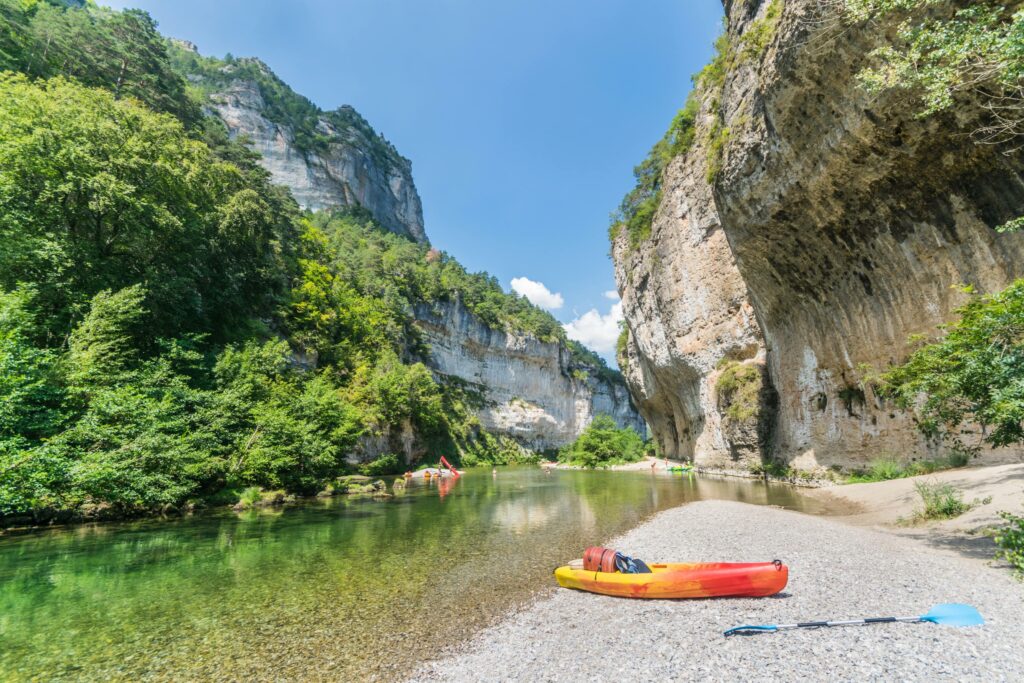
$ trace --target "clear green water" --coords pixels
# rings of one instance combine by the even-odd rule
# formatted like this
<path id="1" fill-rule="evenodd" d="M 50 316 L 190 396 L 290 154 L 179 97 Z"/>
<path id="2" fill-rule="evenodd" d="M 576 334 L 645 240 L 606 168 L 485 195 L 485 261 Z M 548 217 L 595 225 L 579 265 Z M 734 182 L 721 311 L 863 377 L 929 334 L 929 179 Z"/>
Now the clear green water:
<path id="1" fill-rule="evenodd" d="M 493 478 L 489 469 L 469 472 L 442 498 L 436 484 L 413 485 L 404 496 L 383 500 L 338 498 L 269 512 L 221 512 L 177 520 L 90 526 L 0 538 L 0 680 L 346 680 L 395 677 L 450 643 L 455 645 L 508 610 L 553 587 L 552 568 L 636 524 L 654 512 L 698 499 L 727 499 L 820 512 L 788 486 L 638 473 L 559 471 L 548 474 L 533 468 L 504 468 Z"/>

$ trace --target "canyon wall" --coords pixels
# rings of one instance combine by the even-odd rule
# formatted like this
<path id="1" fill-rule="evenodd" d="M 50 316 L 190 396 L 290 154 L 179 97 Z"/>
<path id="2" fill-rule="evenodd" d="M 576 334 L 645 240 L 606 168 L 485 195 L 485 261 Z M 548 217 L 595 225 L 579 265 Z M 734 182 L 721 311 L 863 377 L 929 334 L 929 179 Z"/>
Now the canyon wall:
<path id="1" fill-rule="evenodd" d="M 622 427 L 633 427 L 641 436 L 646 434 L 645 423 L 634 407 L 627 388 L 620 378 L 602 376 L 601 368 L 577 364 L 564 344 L 541 341 L 529 335 L 521 335 L 488 327 L 457 301 L 416 307 L 415 322 L 430 350 L 424 361 L 440 376 L 456 378 L 480 394 L 483 406 L 476 411 L 483 427 L 492 433 L 510 436 L 526 447 L 537 451 L 556 448 L 574 440 L 597 414 L 609 415 Z"/>
<path id="2" fill-rule="evenodd" d="M 221 119 L 232 137 L 244 137 L 277 184 L 287 186 L 302 207 L 312 210 L 358 206 L 368 211 L 383 228 L 426 244 L 421 203 L 411 175 L 411 165 L 350 106 L 324 113 L 277 78 L 263 62 L 250 58 L 219 60 L 201 57 L 192 43 L 175 41 L 178 67 L 189 81 L 206 93 L 207 112 Z M 532 337 L 486 326 L 458 302 L 416 306 L 412 314 L 431 350 L 422 360 L 442 379 L 461 383 L 482 397 L 476 414 L 482 426 L 493 434 L 509 436 L 531 450 L 555 449 L 574 440 L 597 414 L 605 414 L 645 436 L 646 427 L 621 376 L 603 367 L 591 367 L 574 358 L 564 344 L 542 342 Z M 410 424 L 400 431 L 365 439 L 355 457 L 367 460 L 389 451 L 402 451 L 411 461 L 416 455 L 417 437 Z M 316 359 L 297 356 L 297 362 L 315 367 Z M 316 119 L 311 129 L 309 117 Z"/>
<path id="3" fill-rule="evenodd" d="M 174 41 L 174 48 L 191 54 L 183 67 L 185 78 L 206 91 L 205 108 L 223 121 L 232 137 L 244 136 L 251 148 L 261 155 L 261 163 L 270 173 L 274 183 L 288 187 L 301 207 L 312 211 L 334 208 L 363 207 L 384 228 L 423 243 L 427 241 L 420 198 L 413 182 L 410 161 L 403 157 L 350 106 L 343 106 L 334 111 L 324 112 L 283 83 L 261 60 L 244 58 L 224 63 L 199 56 L 196 46 L 186 41 Z M 311 130 L 300 132 L 287 118 L 300 111 L 299 123 L 310 125 L 304 118 L 312 113 Z"/>
<path id="4" fill-rule="evenodd" d="M 650 237 L 635 246 L 621 233 L 612 246 L 629 332 L 624 371 L 640 407 L 665 450 L 706 464 L 748 466 L 757 451 L 804 469 L 859 466 L 876 457 L 935 457 L 943 445 L 924 440 L 910 416 L 876 395 L 871 377 L 909 354 L 908 336 L 934 333 L 968 297 L 956 285 L 969 284 L 983 292 L 996 291 L 1024 273 L 1024 235 L 1000 235 L 992 228 L 1024 213 L 1024 156 L 971 139 L 981 113 L 969 106 L 926 118 L 916 117 L 918 101 L 904 93 L 869 94 L 856 80 L 873 50 L 892 38 L 894 26 L 882 23 L 839 26 L 830 2 L 787 0 L 761 55 L 737 54 L 720 84 L 703 92 L 695 146 L 669 164 Z M 761 382 L 755 414 L 726 405 L 717 376 L 737 362 L 754 367 L 745 377 Z M 725 1 L 731 45 L 743 46 L 745 33 L 768 16 L 770 2 Z M 1020 450 L 982 451 L 987 460 L 1021 459 Z M 964 441 L 978 443 L 978 430 L 965 429 Z"/>

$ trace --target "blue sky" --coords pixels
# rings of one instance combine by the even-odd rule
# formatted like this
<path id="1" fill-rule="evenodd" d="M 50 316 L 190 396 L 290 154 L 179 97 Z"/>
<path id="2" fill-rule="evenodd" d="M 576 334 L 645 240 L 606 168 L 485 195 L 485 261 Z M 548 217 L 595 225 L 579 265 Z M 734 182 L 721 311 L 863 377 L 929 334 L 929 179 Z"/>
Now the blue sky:
<path id="1" fill-rule="evenodd" d="M 608 216 L 632 185 L 631 169 L 663 133 L 690 90 L 690 76 L 708 60 L 722 19 L 721 0 L 262 0 L 100 0 L 116 8 L 137 7 L 150 11 L 165 34 L 194 41 L 204 55 L 258 56 L 296 90 L 326 109 L 351 103 L 413 163 L 414 178 L 423 201 L 427 233 L 434 245 L 453 254 L 469 269 L 490 271 L 508 289 L 513 279 L 538 302 L 562 306 L 551 311 L 565 323 L 578 319 L 570 331 L 606 353 L 615 285 L 607 244 Z M 552 297 L 535 285 L 542 282 Z"/>

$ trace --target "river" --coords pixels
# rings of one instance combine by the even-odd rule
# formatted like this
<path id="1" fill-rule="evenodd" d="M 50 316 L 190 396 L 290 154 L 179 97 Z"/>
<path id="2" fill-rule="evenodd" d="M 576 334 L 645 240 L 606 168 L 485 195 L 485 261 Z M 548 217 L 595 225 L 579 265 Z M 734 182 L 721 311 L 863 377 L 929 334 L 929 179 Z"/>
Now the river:
<path id="1" fill-rule="evenodd" d="M 0 680 L 140 680 L 254 679 L 349 680 L 396 677 L 554 586 L 553 568 L 635 525 L 653 513 L 698 499 L 726 499 L 819 512 L 821 506 L 786 485 L 663 474 L 586 471 L 545 471 L 524 467 L 471 470 L 448 489 L 420 482 L 392 499 L 334 498 L 278 509 L 236 513 L 225 510 L 179 519 L 79 526 L 0 538 Z M 644 559 L 686 561 L 685 557 Z M 771 560 L 755 557 L 726 560 Z"/>

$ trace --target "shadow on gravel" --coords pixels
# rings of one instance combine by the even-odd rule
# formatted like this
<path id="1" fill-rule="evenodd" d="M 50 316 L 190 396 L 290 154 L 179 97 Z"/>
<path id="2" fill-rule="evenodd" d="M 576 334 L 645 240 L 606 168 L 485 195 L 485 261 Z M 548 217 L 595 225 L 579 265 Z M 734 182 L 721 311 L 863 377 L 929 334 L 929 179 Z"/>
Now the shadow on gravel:
<path id="1" fill-rule="evenodd" d="M 977 560 L 992 561 L 992 566 L 999 567 L 1010 567 L 1007 563 L 995 560 L 997 547 L 992 538 L 986 535 L 967 536 L 952 534 L 940 534 L 934 533 L 929 535 L 920 537 L 922 541 L 935 548 L 954 552 L 964 557 Z"/>

